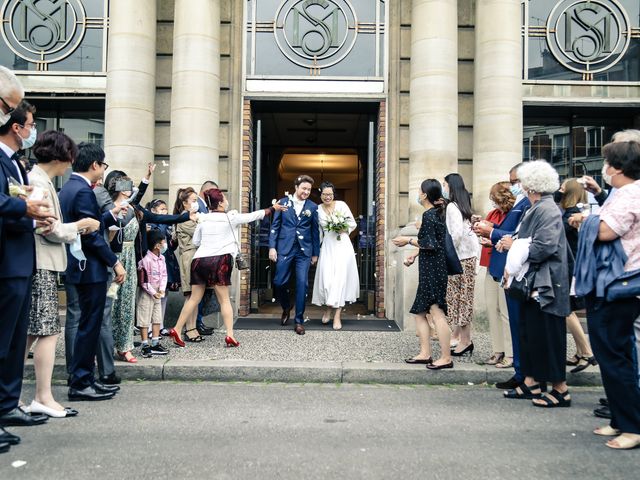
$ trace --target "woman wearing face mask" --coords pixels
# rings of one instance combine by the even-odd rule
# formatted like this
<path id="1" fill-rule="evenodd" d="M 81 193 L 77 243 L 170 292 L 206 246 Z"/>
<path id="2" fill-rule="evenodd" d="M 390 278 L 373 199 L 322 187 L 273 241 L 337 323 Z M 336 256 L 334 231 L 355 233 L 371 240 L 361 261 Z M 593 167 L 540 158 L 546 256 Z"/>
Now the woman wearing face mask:
<path id="1" fill-rule="evenodd" d="M 566 317 L 570 312 L 569 292 L 568 249 L 562 225 L 562 216 L 553 199 L 553 194 L 559 187 L 559 177 L 554 168 L 545 161 L 531 161 L 518 168 L 518 176 L 532 206 L 523 217 L 518 232 L 518 241 L 525 249 L 514 249 L 511 241 L 503 238 L 497 248 L 508 247 L 507 269 L 517 278 L 516 272 L 527 277 L 531 289 L 527 299 L 521 302 L 519 321 L 519 330 L 521 370 L 525 378 L 521 385 L 503 393 L 506 399 L 531 399 L 535 406 L 544 408 L 567 407 L 571 406 L 571 397 L 567 387 L 565 362 L 566 348 Z M 552 390 L 546 394 L 546 382 L 552 383 Z M 516 254 L 522 251 L 523 255 L 517 261 Z"/>
<path id="2" fill-rule="evenodd" d="M 495 279 L 489 270 L 490 260 L 495 250 L 490 239 L 479 237 L 482 248 L 480 260 L 480 266 L 486 267 L 485 287 L 484 291 L 493 350 L 493 354 L 484 363 L 488 365 L 494 365 L 498 368 L 508 368 L 513 365 L 512 354 L 512 345 L 509 324 L 509 319 L 504 292 L 499 286 L 500 278 Z M 515 203 L 515 196 L 510 192 L 510 182 L 499 182 L 492 186 L 489 196 L 493 209 L 487 214 L 485 221 L 494 224 L 500 224 Z"/>
<path id="3" fill-rule="evenodd" d="M 404 266 L 412 266 L 417 256 L 419 263 L 418 285 L 415 300 L 410 311 L 415 317 L 420 346 L 419 354 L 404 361 L 410 364 L 424 364 L 430 370 L 453 368 L 450 350 L 450 331 L 446 320 L 447 306 L 446 298 L 447 286 L 447 270 L 445 252 L 445 239 L 446 229 L 444 205 L 440 183 L 434 179 L 426 179 L 420 186 L 418 201 L 425 209 L 417 239 L 401 236 L 394 238 L 393 243 L 399 247 L 409 245 L 419 248 L 416 252 L 408 256 Z M 441 349 L 441 357 L 434 361 L 432 357 L 430 341 L 431 331 L 427 315 L 433 319 L 436 328 Z"/>
<path id="4" fill-rule="evenodd" d="M 564 227 L 568 245 L 572 253 L 569 270 L 572 276 L 575 257 L 577 253 L 578 237 L 578 229 L 571 225 L 569 221 L 572 215 L 582 213 L 584 209 L 589 207 L 587 194 L 584 188 L 575 178 L 564 180 L 558 191 L 554 194 L 554 198 L 561 208 Z M 574 367 L 570 373 L 577 373 L 597 363 L 593 354 L 588 340 L 583 330 L 575 311 L 584 309 L 584 300 L 571 296 L 571 303 L 572 312 L 567 318 L 567 327 L 574 339 L 576 346 L 576 354 L 567 360 L 566 365 Z"/>
<path id="5" fill-rule="evenodd" d="M 471 337 L 471 325 L 474 313 L 474 296 L 477 258 L 479 253 L 479 247 L 477 239 L 472 230 L 471 218 L 473 214 L 469 192 L 466 189 L 462 177 L 455 172 L 446 176 L 443 185 L 443 197 L 449 201 L 446 208 L 446 220 L 447 228 L 452 238 L 456 252 L 463 268 L 463 274 L 450 276 L 447 289 L 448 321 L 453 330 L 451 347 L 453 356 L 462 356 L 468 353 L 472 355 L 474 347 Z"/>
<path id="6" fill-rule="evenodd" d="M 76 240 L 78 233 L 87 234 L 94 232 L 100 227 L 100 221 L 88 218 L 72 223 L 64 223 L 59 202 L 52 179 L 57 176 L 61 176 L 69 169 L 75 158 L 77 151 L 75 143 L 65 134 L 55 131 L 45 131 L 32 149 L 37 162 L 29 174 L 29 184 L 44 191 L 51 204 L 54 216 L 59 219 L 48 233 L 36 233 L 36 270 L 32 283 L 32 296 L 27 346 L 27 351 L 34 345 L 34 361 L 36 380 L 36 391 L 34 399 L 29 407 L 30 413 L 44 413 L 51 417 L 60 417 L 75 416 L 77 411 L 62 406 L 54 399 L 51 388 L 51 381 L 55 358 L 55 348 L 61 328 L 59 316 L 59 305 L 57 281 L 58 274 L 66 270 L 67 256 L 65 246 Z"/>
<path id="7" fill-rule="evenodd" d="M 614 300 L 598 295 L 594 285 L 583 284 L 580 273 L 585 270 L 595 271 L 606 268 L 598 260 L 598 250 L 605 247 L 621 249 L 627 261 L 619 268 L 627 273 L 640 269 L 640 142 L 616 142 L 603 146 L 602 153 L 605 159 L 603 170 L 603 180 L 616 189 L 603 206 L 598 215 L 588 217 L 581 228 L 576 274 L 576 291 L 591 290 L 586 294 L 587 318 L 591 342 L 600 370 L 611 413 L 611 424 L 594 430 L 596 435 L 616 437 L 605 443 L 608 447 L 616 449 L 629 449 L 640 446 L 640 391 L 637 366 L 634 356 L 633 326 L 640 310 L 640 299 L 630 294 Z M 610 254 L 605 263 L 612 264 L 616 259 Z M 620 264 L 624 259 L 618 258 Z"/>
<path id="8" fill-rule="evenodd" d="M 239 253 L 235 233 L 237 226 L 259 220 L 277 211 L 286 210 L 286 206 L 277 203 L 271 207 L 242 215 L 235 210 L 228 212 L 228 201 L 220 189 L 210 189 L 204 192 L 204 200 L 210 213 L 198 215 L 201 221 L 195 229 L 191 244 L 197 247 L 190 267 L 190 275 L 191 295 L 184 305 L 176 325 L 171 334 L 176 344 L 180 345 L 178 333 L 188 321 L 195 323 L 198 305 L 202 299 L 207 288 L 213 288 L 221 308 L 221 313 L 226 331 L 225 343 L 229 347 L 236 347 L 240 345 L 233 335 L 233 312 L 230 300 L 229 289 L 235 256 Z M 198 200 L 194 198 L 196 207 Z"/>
<path id="9" fill-rule="evenodd" d="M 193 244 L 193 238 L 197 225 L 196 220 L 190 220 L 175 227 L 174 236 L 178 244 L 178 253 L 181 289 L 185 297 L 189 298 L 192 292 L 191 283 L 191 265 L 193 257 L 198 247 Z M 193 342 L 200 342 L 205 339 L 198 333 L 196 326 L 196 318 L 187 317 L 186 322 L 186 329 L 183 340 L 182 333 L 182 329 L 185 325 L 184 323 L 169 330 L 169 333 L 176 345 L 184 348 L 185 345 L 184 340 Z M 197 213 L 199 208 L 198 200 L 198 196 L 193 188 L 188 187 L 178 190 L 176 200 L 174 207 L 174 214 L 181 214 L 184 212 Z"/>

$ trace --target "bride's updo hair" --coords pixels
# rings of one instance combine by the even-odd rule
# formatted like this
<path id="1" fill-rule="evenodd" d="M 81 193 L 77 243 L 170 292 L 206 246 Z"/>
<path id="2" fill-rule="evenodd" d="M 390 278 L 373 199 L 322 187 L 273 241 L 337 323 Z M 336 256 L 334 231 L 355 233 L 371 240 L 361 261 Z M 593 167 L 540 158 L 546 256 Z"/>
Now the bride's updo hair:
<path id="1" fill-rule="evenodd" d="M 320 193 L 322 193 L 324 189 L 329 188 L 332 190 L 335 199 L 336 192 L 335 185 L 328 181 L 323 181 L 325 182 L 322 182 L 319 189 Z"/>

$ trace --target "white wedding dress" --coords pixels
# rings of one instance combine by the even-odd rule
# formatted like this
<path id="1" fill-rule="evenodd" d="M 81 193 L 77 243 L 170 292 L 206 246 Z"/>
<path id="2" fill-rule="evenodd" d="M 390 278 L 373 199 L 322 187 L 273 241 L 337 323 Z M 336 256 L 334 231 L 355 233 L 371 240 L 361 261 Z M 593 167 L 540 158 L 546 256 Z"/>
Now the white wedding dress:
<path id="1" fill-rule="evenodd" d="M 355 255 L 352 243 L 348 233 L 342 233 L 339 241 L 337 233 L 326 230 L 328 216 L 323 205 L 319 205 L 318 211 L 322 242 L 315 276 L 312 300 L 313 305 L 328 306 L 335 308 L 342 307 L 348 302 L 355 302 L 359 295 L 360 286 L 359 277 Z M 335 201 L 335 212 L 342 212 L 347 219 L 350 234 L 357 225 L 348 205 L 342 201 Z"/>

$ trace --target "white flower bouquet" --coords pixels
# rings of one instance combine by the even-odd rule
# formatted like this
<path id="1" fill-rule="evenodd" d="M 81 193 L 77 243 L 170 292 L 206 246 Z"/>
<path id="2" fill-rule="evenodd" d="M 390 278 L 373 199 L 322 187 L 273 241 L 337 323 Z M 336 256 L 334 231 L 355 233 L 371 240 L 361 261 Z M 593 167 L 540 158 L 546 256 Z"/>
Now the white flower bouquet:
<path id="1" fill-rule="evenodd" d="M 331 232 L 335 232 L 337 235 L 337 240 L 341 240 L 341 233 L 345 233 L 348 232 L 349 226 L 348 220 L 351 218 L 346 216 L 341 212 L 335 212 L 328 216 L 326 225 L 326 229 Z"/>

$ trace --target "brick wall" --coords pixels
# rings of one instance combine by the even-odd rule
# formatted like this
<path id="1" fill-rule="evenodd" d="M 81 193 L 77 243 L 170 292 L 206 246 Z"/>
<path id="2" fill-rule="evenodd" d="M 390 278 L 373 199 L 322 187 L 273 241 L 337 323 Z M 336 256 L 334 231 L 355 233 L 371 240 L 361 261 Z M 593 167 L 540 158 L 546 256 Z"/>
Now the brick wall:
<path id="1" fill-rule="evenodd" d="M 376 158 L 376 186 L 375 190 L 376 206 L 376 257 L 375 262 L 376 280 L 375 311 L 377 317 L 382 318 L 385 316 L 385 300 L 384 296 L 385 278 L 385 256 L 386 240 L 385 209 L 386 205 L 385 201 L 386 195 L 386 101 L 381 101 L 378 119 Z"/>
<path id="2" fill-rule="evenodd" d="M 245 100 L 243 105 L 242 126 L 242 165 L 241 170 L 242 180 L 241 187 L 242 191 L 241 200 L 241 213 L 249 213 L 251 192 L 253 187 L 253 163 L 254 159 L 253 136 L 253 125 L 251 107 L 251 101 Z M 250 310 L 250 287 L 251 271 L 248 269 L 241 272 L 238 293 L 239 297 L 238 306 L 238 312 L 239 316 L 245 316 L 249 314 Z M 240 237 L 241 251 L 248 260 L 250 257 L 249 228 L 248 224 L 240 226 Z"/>

